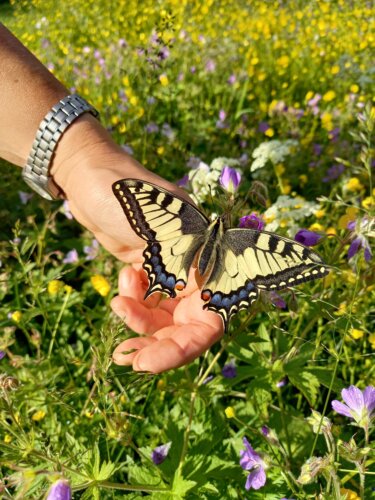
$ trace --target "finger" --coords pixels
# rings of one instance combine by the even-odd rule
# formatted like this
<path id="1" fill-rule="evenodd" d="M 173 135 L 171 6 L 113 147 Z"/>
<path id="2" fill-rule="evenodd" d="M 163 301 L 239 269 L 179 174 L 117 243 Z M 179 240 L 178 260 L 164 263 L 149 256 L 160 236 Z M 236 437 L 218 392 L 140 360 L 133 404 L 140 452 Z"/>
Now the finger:
<path id="1" fill-rule="evenodd" d="M 133 368 L 137 371 L 148 371 L 154 373 L 158 373 L 169 369 L 176 368 L 190 362 L 200 355 L 222 336 L 222 331 L 216 329 L 209 324 L 199 323 L 182 325 L 178 327 L 172 326 L 167 327 L 161 330 L 153 337 L 159 340 L 143 347 L 133 358 Z"/>
<path id="2" fill-rule="evenodd" d="M 161 295 L 157 293 L 144 300 L 144 296 L 148 287 L 148 280 L 145 271 L 142 269 L 137 270 L 133 267 L 127 266 L 120 271 L 119 278 L 119 292 L 121 296 L 130 297 L 139 302 L 141 302 L 148 307 L 154 307 L 161 301 Z"/>
<path id="3" fill-rule="evenodd" d="M 132 330 L 137 333 L 150 335 L 162 328 L 163 328 L 173 323 L 173 317 L 171 313 L 162 309 L 155 309 L 146 307 L 145 305 L 130 297 L 117 296 L 111 300 L 111 308 L 119 317 L 123 319 Z"/>
<path id="4" fill-rule="evenodd" d="M 201 294 L 200 290 L 197 290 L 189 297 L 182 299 L 176 308 L 174 314 L 174 322 L 177 324 L 183 324 L 199 322 L 210 325 L 214 328 L 220 331 L 223 331 L 223 324 L 221 318 L 217 313 L 203 309 L 204 302 L 201 298 Z"/>
<path id="5" fill-rule="evenodd" d="M 139 350 L 157 341 L 157 340 L 152 337 L 133 337 L 135 338 L 128 339 L 118 345 L 115 349 L 112 357 L 115 364 L 120 365 L 124 365 L 128 366 L 132 365 L 133 361 Z M 128 352 L 132 350 L 134 352 Z"/>

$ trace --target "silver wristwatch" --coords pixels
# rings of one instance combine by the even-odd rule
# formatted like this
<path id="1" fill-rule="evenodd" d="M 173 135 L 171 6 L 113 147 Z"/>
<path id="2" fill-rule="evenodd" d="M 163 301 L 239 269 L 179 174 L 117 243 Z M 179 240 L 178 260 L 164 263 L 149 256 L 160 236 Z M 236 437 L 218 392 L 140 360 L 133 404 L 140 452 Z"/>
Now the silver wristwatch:
<path id="1" fill-rule="evenodd" d="M 49 174 L 50 168 L 53 160 L 54 152 L 58 142 L 65 131 L 79 116 L 86 112 L 90 113 L 97 118 L 99 115 L 98 111 L 94 108 L 84 99 L 78 95 L 73 94 L 65 97 L 55 104 L 45 117 L 40 124 L 35 138 L 26 164 L 23 169 L 22 176 L 25 182 L 36 192 L 46 199 L 51 200 L 63 198 L 64 194 L 62 190 L 57 185 Z"/>

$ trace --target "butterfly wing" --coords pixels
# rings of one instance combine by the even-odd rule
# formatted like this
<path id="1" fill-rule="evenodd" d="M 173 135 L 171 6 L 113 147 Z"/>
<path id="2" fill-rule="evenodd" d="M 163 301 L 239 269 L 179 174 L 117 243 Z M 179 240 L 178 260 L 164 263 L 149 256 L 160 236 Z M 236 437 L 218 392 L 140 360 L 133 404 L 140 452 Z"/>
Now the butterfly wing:
<path id="1" fill-rule="evenodd" d="M 271 233 L 245 229 L 230 229 L 225 232 L 217 250 L 217 257 L 211 274 L 202 293 L 202 298 L 207 301 L 203 308 L 217 312 L 221 315 L 226 329 L 231 316 L 238 311 L 247 307 L 256 300 L 259 290 L 277 290 L 296 285 L 300 283 L 325 276 L 329 272 L 319 255 L 308 248 L 292 240 Z"/>
<path id="2" fill-rule="evenodd" d="M 142 238 L 148 242 L 143 253 L 144 259 L 143 266 L 148 276 L 149 287 L 144 298 L 157 291 L 163 292 L 172 297 L 176 297 L 176 290 L 181 290 L 186 286 L 188 273 L 199 247 L 203 244 L 205 232 L 209 223 L 208 219 L 190 203 L 160 187 L 144 181 L 129 179 L 122 179 L 113 184 L 112 188 L 133 230 Z"/>

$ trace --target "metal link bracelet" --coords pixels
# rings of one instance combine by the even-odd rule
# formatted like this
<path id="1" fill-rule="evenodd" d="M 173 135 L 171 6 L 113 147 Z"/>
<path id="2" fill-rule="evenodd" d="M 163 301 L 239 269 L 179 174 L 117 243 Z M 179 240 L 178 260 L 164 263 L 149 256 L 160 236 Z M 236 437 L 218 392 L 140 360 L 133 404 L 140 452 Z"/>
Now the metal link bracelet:
<path id="1" fill-rule="evenodd" d="M 98 111 L 79 95 L 73 94 L 65 97 L 55 104 L 45 117 L 40 124 L 34 140 L 32 146 L 27 162 L 23 169 L 22 176 L 25 182 L 34 190 L 43 197 L 49 200 L 58 199 L 63 197 L 63 191 L 57 185 L 49 174 L 55 150 L 58 143 L 61 137 L 68 127 L 80 116 L 84 113 L 88 112 L 97 118 L 99 115 Z"/>

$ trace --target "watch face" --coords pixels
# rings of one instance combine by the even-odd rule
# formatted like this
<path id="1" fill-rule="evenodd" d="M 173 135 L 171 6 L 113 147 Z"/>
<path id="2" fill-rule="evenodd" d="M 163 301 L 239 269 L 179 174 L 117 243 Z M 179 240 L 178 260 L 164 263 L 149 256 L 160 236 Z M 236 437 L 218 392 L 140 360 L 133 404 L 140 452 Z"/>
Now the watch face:
<path id="1" fill-rule="evenodd" d="M 53 199 L 51 196 L 34 178 L 27 174 L 27 173 L 23 172 L 22 177 L 25 182 L 31 189 L 39 194 L 39 195 L 48 200 L 52 200 Z"/>

